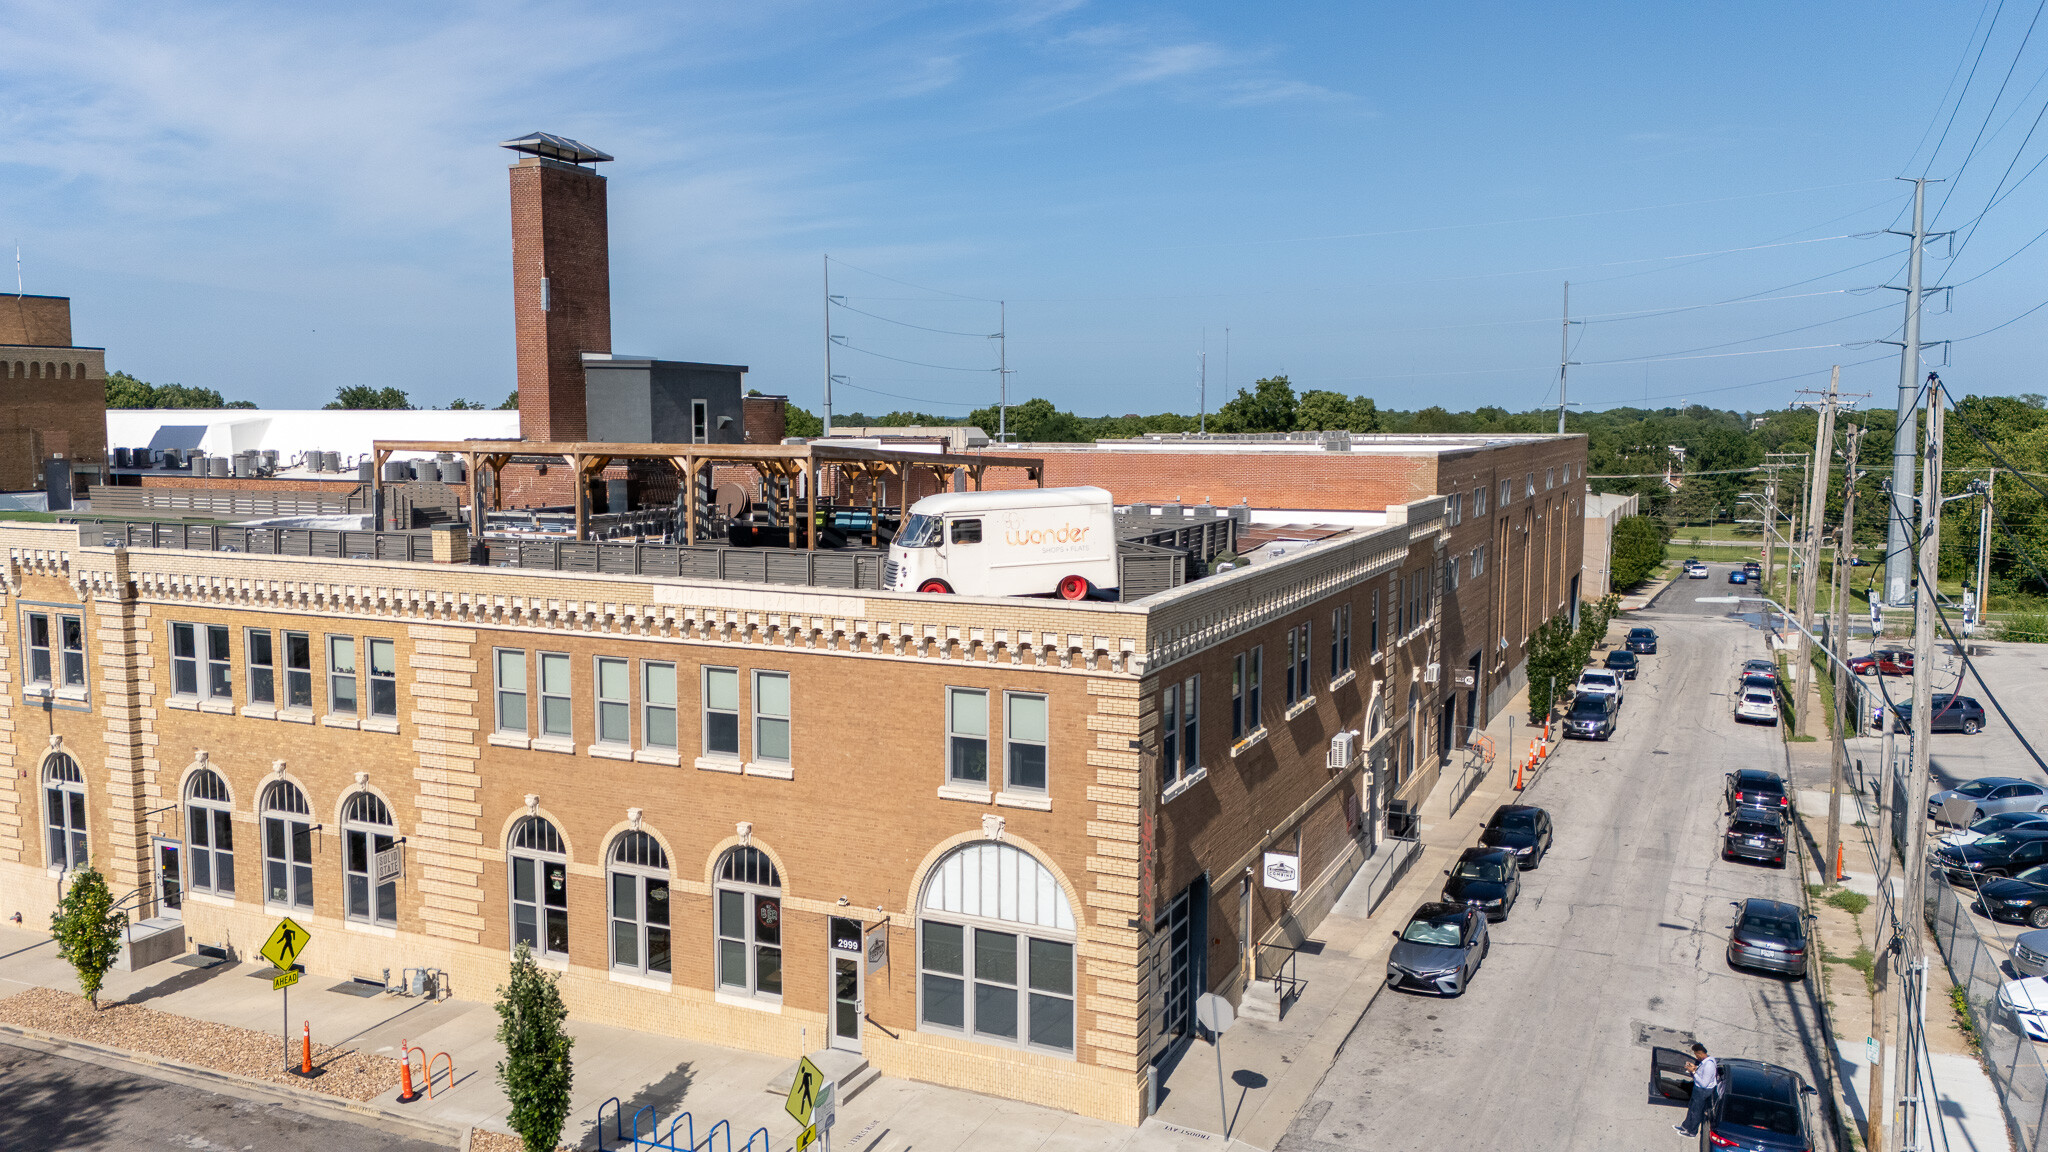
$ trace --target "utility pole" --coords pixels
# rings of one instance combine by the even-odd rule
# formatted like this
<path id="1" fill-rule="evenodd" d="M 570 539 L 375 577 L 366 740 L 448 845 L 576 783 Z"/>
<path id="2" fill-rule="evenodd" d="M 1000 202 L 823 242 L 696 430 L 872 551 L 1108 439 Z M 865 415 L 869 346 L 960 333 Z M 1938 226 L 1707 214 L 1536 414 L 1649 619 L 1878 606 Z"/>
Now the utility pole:
<path id="1" fill-rule="evenodd" d="M 1768 473 L 1762 518 L 1764 523 L 1764 533 L 1762 539 L 1761 581 L 1764 595 L 1768 595 L 1772 580 L 1775 552 L 1773 539 L 1778 511 L 1777 485 L 1778 481 L 1777 465 L 1771 465 Z"/>
<path id="2" fill-rule="evenodd" d="M 1990 554 L 1990 536 L 1993 514 L 1993 487 L 1997 470 L 1988 468 L 1983 494 L 1980 516 L 1974 623 L 1976 629 L 1983 629 L 1988 623 L 1989 590 L 1988 573 Z"/>
<path id="3" fill-rule="evenodd" d="M 829 289 L 829 254 L 825 254 L 823 261 L 823 280 L 824 356 L 825 372 L 823 398 L 822 434 L 828 437 L 832 435 L 833 427 L 832 396 L 833 378 L 831 349 L 832 345 L 830 316 L 831 296 Z"/>
<path id="4" fill-rule="evenodd" d="M 1007 334 L 1006 311 L 1006 301 L 999 301 L 999 331 L 997 335 L 999 346 L 999 428 L 996 440 L 998 444 L 1004 443 L 1006 434 L 1007 396 L 1007 379 L 1008 373 L 1006 355 Z"/>
<path id="5" fill-rule="evenodd" d="M 1573 362 L 1569 361 L 1569 285 L 1568 281 L 1563 284 L 1563 312 L 1561 326 L 1561 344 L 1559 378 L 1558 382 L 1560 399 L 1557 434 L 1563 435 L 1566 431 L 1566 417 L 1567 397 L 1566 393 L 1567 369 Z"/>
<path id="6" fill-rule="evenodd" d="M 1204 435 L 1206 431 L 1206 350 L 1199 353 L 1198 378 L 1198 392 L 1200 412 L 1198 431 Z"/>
<path id="7" fill-rule="evenodd" d="M 1851 427 L 1847 432 L 1842 514 L 1835 550 L 1835 601 L 1829 640 L 1835 658 L 1830 667 L 1833 686 L 1833 729 L 1825 868 L 1828 872 L 1825 882 L 1832 883 L 1837 879 L 1833 869 L 1840 856 L 1841 794 L 1847 756 L 1847 705 L 1849 677 L 1844 673 L 1842 662 L 1847 657 L 1849 580 L 1854 549 L 1854 513 L 1860 428 Z"/>
<path id="8" fill-rule="evenodd" d="M 1924 221 L 1925 179 L 1915 178 L 1912 232 L 1887 231 L 1910 238 L 1903 339 L 1898 342 L 1902 349 L 1894 440 L 1885 579 L 1885 603 L 1895 607 L 1907 605 L 1910 588 L 1913 501 L 1915 474 L 1915 413 L 1919 396 L 1921 355 L 1922 253 L 1927 238 Z"/>
<path id="9" fill-rule="evenodd" d="M 1828 393 L 1819 411 L 1809 490 L 1806 499 L 1804 564 L 1799 575 L 1798 609 L 1801 628 L 1795 677 L 1795 735 L 1812 735 L 1813 721 L 1809 708 L 1813 678 L 1811 633 L 1817 591 L 1819 544 L 1825 508 L 1829 471 L 1832 462 L 1835 419 L 1840 371 L 1837 365 L 1832 371 Z M 1824 867 L 1833 868 L 1833 858 L 1831 854 Z"/>
<path id="10" fill-rule="evenodd" d="M 1941 514 L 1943 400 L 1938 386 L 1930 386 L 1927 399 L 1926 444 L 1921 482 L 1920 524 L 1916 550 L 1917 593 L 1913 595 L 1915 668 L 1913 682 L 1911 760 L 1905 819 L 1909 839 L 1904 854 L 1907 894 L 1900 916 L 1905 928 L 1906 967 L 1898 974 L 1906 981 L 1917 981 L 1927 961 L 1926 926 L 1927 841 L 1935 622 L 1934 604 Z M 1905 1083 L 1898 1096 L 1901 1103 L 1898 1148 L 1917 1143 L 1915 1134 L 1926 1113 L 1917 1050 L 1924 1038 L 1924 997 L 1904 996 L 1897 1031 L 1908 1050 L 1900 1057 Z"/>

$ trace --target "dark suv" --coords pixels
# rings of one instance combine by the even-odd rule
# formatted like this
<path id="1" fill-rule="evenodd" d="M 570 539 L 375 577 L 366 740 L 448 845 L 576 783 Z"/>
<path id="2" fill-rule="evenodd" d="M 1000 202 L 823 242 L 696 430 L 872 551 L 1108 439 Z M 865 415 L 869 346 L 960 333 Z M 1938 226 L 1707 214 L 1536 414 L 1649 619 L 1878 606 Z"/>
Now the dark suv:
<path id="1" fill-rule="evenodd" d="M 1723 839 L 1723 858 L 1751 860 L 1768 863 L 1781 868 L 1785 865 L 1786 841 L 1782 816 L 1776 807 L 1741 807 L 1730 815 Z"/>
<path id="2" fill-rule="evenodd" d="M 1647 627 L 1634 627 L 1629 632 L 1624 645 L 1628 651 L 1639 654 L 1656 654 L 1658 650 L 1658 639 L 1654 629 Z"/>
<path id="3" fill-rule="evenodd" d="M 1604 667 L 1626 679 L 1636 679 L 1639 664 L 1637 655 L 1633 651 L 1625 649 L 1616 649 L 1607 653 L 1604 662 Z"/>
<path id="4" fill-rule="evenodd" d="M 1974 735 L 1985 726 L 1986 713 L 1981 704 L 1972 697 L 1937 692 L 1931 696 L 1931 730 L 1937 732 L 1957 732 Z M 1892 707 L 1894 732 L 1910 732 L 1912 728 L 1912 705 L 1910 701 L 1902 701 Z"/>
<path id="5" fill-rule="evenodd" d="M 1549 813 L 1540 807 L 1524 805 L 1503 805 L 1498 807 L 1480 834 L 1480 843 L 1485 846 L 1506 848 L 1514 852 L 1523 871 L 1537 869 L 1553 842 L 1552 822 Z"/>
<path id="6" fill-rule="evenodd" d="M 1591 693 L 1577 698 L 1563 720 L 1563 732 L 1566 737 L 1607 740 L 1616 729 L 1616 697 L 1606 693 Z"/>
<path id="7" fill-rule="evenodd" d="M 1783 779 L 1775 773 L 1756 769 L 1745 769 L 1727 774 L 1724 798 L 1724 810 L 1732 814 L 1743 807 L 1764 807 L 1789 812 L 1789 799 Z"/>

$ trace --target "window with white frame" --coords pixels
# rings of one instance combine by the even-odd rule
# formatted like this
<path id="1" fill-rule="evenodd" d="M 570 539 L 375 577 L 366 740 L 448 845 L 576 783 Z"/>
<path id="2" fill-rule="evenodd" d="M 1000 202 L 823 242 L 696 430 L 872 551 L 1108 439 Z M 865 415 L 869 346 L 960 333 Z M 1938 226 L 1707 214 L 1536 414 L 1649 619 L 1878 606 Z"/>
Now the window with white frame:
<path id="1" fill-rule="evenodd" d="M 1474 517 L 1483 516 L 1487 510 L 1487 487 L 1482 485 L 1475 488 L 1472 494 L 1473 512 Z"/>
<path id="2" fill-rule="evenodd" d="M 1451 526 L 1456 526 L 1462 523 L 1462 508 L 1463 498 L 1461 493 L 1452 493 L 1446 499 L 1448 519 Z"/>
<path id="3" fill-rule="evenodd" d="M 264 825 L 265 903 L 310 911 L 314 907 L 312 829 L 309 806 L 301 789 L 287 781 L 273 781 L 265 790 L 261 807 Z"/>
<path id="4" fill-rule="evenodd" d="M 947 781 L 952 784 L 984 786 L 988 783 L 987 763 L 989 734 L 988 711 L 988 693 L 982 689 L 948 688 L 946 692 Z"/>
<path id="5" fill-rule="evenodd" d="M 1170 787 L 1191 776 L 1199 768 L 1199 674 L 1167 685 L 1162 692 L 1161 709 L 1161 774 L 1163 786 Z"/>
<path id="6" fill-rule="evenodd" d="M 567 927 L 566 846 L 554 824 L 536 815 L 519 818 L 508 840 L 512 944 L 527 944 L 537 956 L 566 961 L 568 957 L 569 939 Z"/>
<path id="7" fill-rule="evenodd" d="M 497 732 L 523 734 L 528 731 L 527 669 L 525 650 L 498 648 L 493 653 L 495 672 L 495 722 Z"/>
<path id="8" fill-rule="evenodd" d="M 1446 579 L 1446 591 L 1454 591 L 1459 587 L 1460 578 L 1461 556 L 1451 555 L 1445 565 Z"/>
<path id="9" fill-rule="evenodd" d="M 573 740 L 573 717 L 571 695 L 571 657 L 565 653 L 539 652 L 537 656 L 539 679 L 539 712 L 541 737 L 562 740 Z"/>
<path id="10" fill-rule="evenodd" d="M 395 879 L 378 883 L 374 874 L 377 855 L 393 848 L 396 843 L 396 829 L 389 809 L 379 797 L 366 791 L 357 791 L 345 801 L 343 823 L 345 887 L 345 915 L 348 920 L 385 926 L 395 926 L 397 918 L 397 884 Z"/>
<path id="11" fill-rule="evenodd" d="M 754 724 L 752 761 L 787 764 L 791 759 L 789 674 L 785 672 L 756 670 L 752 677 Z"/>
<path id="12" fill-rule="evenodd" d="M 939 863 L 927 879 L 919 904 L 918 987 L 920 1030 L 955 1033 L 976 1041 L 1069 1055 L 1075 1050 L 1076 922 L 1064 889 L 1041 861 L 1011 844 L 983 843 L 960 848 Z"/>
<path id="13" fill-rule="evenodd" d="M 1504 509 L 1511 503 L 1512 489 L 1510 480 L 1504 479 L 1499 482 L 1499 493 L 1498 506 Z"/>
<path id="14" fill-rule="evenodd" d="M 276 674 L 273 635 L 268 629 L 250 629 L 245 632 L 246 693 L 249 705 L 276 706 Z"/>
<path id="15" fill-rule="evenodd" d="M 366 641 L 369 670 L 369 713 L 371 717 L 395 720 L 398 714 L 395 641 L 383 638 L 370 638 Z"/>
<path id="16" fill-rule="evenodd" d="M 26 637 L 24 645 L 28 656 L 27 683 L 47 685 L 53 684 L 54 648 L 51 617 L 49 613 L 31 612 L 24 615 Z"/>
<path id="17" fill-rule="evenodd" d="M 780 935 L 782 920 L 781 878 L 772 861 L 758 848 L 743 846 L 730 849 L 719 862 L 715 887 L 715 906 L 718 986 L 720 991 L 779 1001 L 783 991 L 782 949 Z"/>
<path id="18" fill-rule="evenodd" d="M 624 745 L 630 743 L 631 692 L 629 662 L 622 658 L 598 657 L 595 662 L 597 739 L 599 743 Z"/>
<path id="19" fill-rule="evenodd" d="M 611 931 L 611 966 L 616 970 L 642 975 L 669 976 L 672 968 L 669 861 L 661 844 L 645 831 L 629 830 L 615 840 L 611 854 L 608 879 Z"/>
<path id="20" fill-rule="evenodd" d="M 199 665 L 196 634 L 199 627 L 193 624 L 174 622 L 170 626 L 172 678 L 172 696 L 177 697 L 197 697 L 199 693 Z"/>
<path id="21" fill-rule="evenodd" d="M 188 779 L 186 794 L 187 883 L 192 890 L 232 896 L 235 890 L 233 830 L 230 793 L 221 777 L 211 769 L 199 769 Z"/>
<path id="22" fill-rule="evenodd" d="M 325 638 L 327 655 L 328 711 L 333 714 L 354 715 L 358 712 L 358 691 L 355 643 L 352 637 L 330 635 Z"/>
<path id="23" fill-rule="evenodd" d="M 1378 588 L 1372 589 L 1369 622 L 1369 650 L 1372 655 L 1378 655 L 1381 650 L 1381 611 L 1382 591 Z"/>
<path id="24" fill-rule="evenodd" d="M 1297 650 L 1300 639 L 1299 629 L 1290 628 L 1287 633 L 1287 657 L 1283 672 L 1284 699 L 1286 706 L 1290 707 L 1298 701 L 1305 692 L 1305 685 L 1298 684 L 1296 673 L 1299 654 Z"/>
<path id="25" fill-rule="evenodd" d="M 1351 667 L 1350 643 L 1351 615 L 1351 604 L 1342 604 L 1333 609 L 1330 646 L 1330 676 L 1333 680 Z"/>
<path id="26" fill-rule="evenodd" d="M 82 617 L 69 615 L 57 616 L 60 648 L 59 652 L 63 686 L 84 688 L 86 678 Z"/>
<path id="27" fill-rule="evenodd" d="M 705 755 L 713 756 L 738 757 L 740 752 L 739 676 L 736 668 L 705 668 L 703 672 L 703 738 Z"/>
<path id="28" fill-rule="evenodd" d="M 48 867 L 62 871 L 81 869 L 89 865 L 89 844 L 84 780 L 77 762 L 67 754 L 55 751 L 45 760 L 42 771 L 48 848 Z"/>
<path id="29" fill-rule="evenodd" d="M 1048 697 L 1038 694 L 1005 692 L 1005 790 L 1043 793 L 1048 790 Z"/>
<path id="30" fill-rule="evenodd" d="M 1474 577 L 1484 574 L 1487 549 L 1486 545 L 1482 544 L 1473 549 L 1471 555 L 1471 572 Z"/>
<path id="31" fill-rule="evenodd" d="M 1247 654 L 1241 653 L 1233 657 L 1231 697 L 1231 734 L 1233 742 L 1242 739 L 1247 729 L 1246 721 L 1247 717 L 1245 696 L 1247 671 Z"/>
<path id="32" fill-rule="evenodd" d="M 1296 629 L 1299 637 L 1295 660 L 1295 676 L 1300 698 L 1304 699 L 1312 695 L 1311 625 L 1305 621 Z"/>
<path id="33" fill-rule="evenodd" d="M 1526 474 L 1525 487 L 1525 493 L 1527 497 L 1532 498 L 1536 495 L 1535 472 L 1532 470 Z"/>
<path id="34" fill-rule="evenodd" d="M 286 668 L 287 708 L 309 710 L 313 708 L 313 676 L 310 635 L 302 632 L 284 632 Z"/>
<path id="35" fill-rule="evenodd" d="M 1554 467 L 1546 469 L 1544 491 L 1549 491 L 1555 486 L 1556 480 L 1556 470 Z"/>
<path id="36" fill-rule="evenodd" d="M 231 690 L 229 630 L 227 626 L 172 622 L 170 628 L 173 696 L 225 700 L 231 699 Z"/>
<path id="37" fill-rule="evenodd" d="M 642 661 L 642 746 L 672 752 L 678 748 L 677 719 L 676 669 L 675 663 Z"/>

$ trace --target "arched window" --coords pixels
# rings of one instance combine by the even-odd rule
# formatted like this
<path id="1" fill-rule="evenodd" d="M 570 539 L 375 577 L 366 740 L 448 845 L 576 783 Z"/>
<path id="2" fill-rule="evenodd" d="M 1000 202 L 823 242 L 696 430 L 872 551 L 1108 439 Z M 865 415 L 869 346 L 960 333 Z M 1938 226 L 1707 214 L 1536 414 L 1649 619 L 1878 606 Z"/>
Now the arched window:
<path id="1" fill-rule="evenodd" d="M 962 847 L 941 861 L 924 883 L 919 922 L 920 1027 L 962 1034 L 981 1041 L 1072 1054 L 1075 1041 L 1075 919 L 1064 889 L 1041 861 L 1012 845 L 986 842 Z"/>
<path id="2" fill-rule="evenodd" d="M 264 824 L 265 903 L 310 911 L 313 907 L 311 811 L 302 790 L 288 781 L 278 780 L 270 784 L 263 793 L 262 811 Z"/>
<path id="3" fill-rule="evenodd" d="M 671 942 L 668 857 L 658 842 L 648 833 L 635 830 L 623 833 L 613 842 L 609 876 L 612 965 L 615 969 L 633 973 L 667 975 L 671 974 Z"/>
<path id="4" fill-rule="evenodd" d="M 731 849 L 719 861 L 715 895 L 719 990 L 779 1001 L 783 990 L 781 941 L 781 883 L 778 871 L 766 854 L 748 845 Z"/>
<path id="5" fill-rule="evenodd" d="M 43 773 L 48 832 L 49 866 L 61 870 L 85 868 L 89 862 L 84 783 L 77 761 L 59 751 L 48 757 L 44 764 Z"/>
<path id="6" fill-rule="evenodd" d="M 537 955 L 564 960 L 568 957 L 566 890 L 566 848 L 557 828 L 537 815 L 521 818 L 515 825 L 510 840 L 508 858 L 510 869 L 513 944 L 527 943 Z"/>
<path id="7" fill-rule="evenodd" d="M 351 920 L 388 926 L 396 926 L 396 879 L 378 879 L 377 856 L 394 848 L 396 831 L 389 809 L 379 797 L 366 791 L 358 791 L 347 798 L 344 808 L 343 823 L 346 888 L 346 917 Z"/>
<path id="8" fill-rule="evenodd" d="M 222 778 L 211 769 L 200 769 L 192 774 L 187 786 L 187 814 L 188 868 L 192 889 L 232 896 L 235 888 L 230 794 Z"/>

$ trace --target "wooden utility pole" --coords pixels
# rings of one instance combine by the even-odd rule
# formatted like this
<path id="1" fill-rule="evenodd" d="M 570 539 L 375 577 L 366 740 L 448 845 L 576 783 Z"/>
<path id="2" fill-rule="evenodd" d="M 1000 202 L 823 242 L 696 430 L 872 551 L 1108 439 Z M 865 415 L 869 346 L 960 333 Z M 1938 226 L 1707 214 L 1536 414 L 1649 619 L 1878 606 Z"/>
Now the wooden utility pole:
<path id="1" fill-rule="evenodd" d="M 1778 506 L 1777 485 L 1778 479 L 1777 464 L 1769 466 L 1762 512 L 1763 527 L 1762 544 L 1761 585 L 1760 594 L 1768 597 L 1773 575 L 1775 551 L 1773 540 Z"/>
<path id="2" fill-rule="evenodd" d="M 1849 680 L 1842 663 L 1847 658 L 1849 579 L 1854 548 L 1854 522 L 1858 451 L 1862 429 L 1852 427 L 1847 434 L 1842 513 L 1835 551 L 1835 600 L 1829 645 L 1834 655 L 1830 670 L 1833 686 L 1833 730 L 1825 869 L 1832 870 L 1840 856 L 1841 796 L 1847 757 L 1846 739 L 1850 722 L 1847 705 Z M 1831 870 L 1825 879 L 1832 884 L 1837 877 Z M 1853 718 L 1860 730 L 1861 716 Z"/>
<path id="3" fill-rule="evenodd" d="M 1797 609 L 1801 631 L 1795 673 L 1794 710 L 1795 735 L 1813 735 L 1814 724 L 1811 712 L 1813 679 L 1811 630 L 1813 626 L 1818 573 L 1819 546 L 1832 458 L 1839 369 L 1838 365 L 1831 375 L 1829 390 L 1820 409 L 1808 491 L 1805 496 L 1804 559 L 1799 575 Z M 1832 854 L 1824 865 L 1831 869 L 1834 863 Z"/>
<path id="4" fill-rule="evenodd" d="M 1985 632 L 1988 626 L 1990 537 L 1993 515 L 1993 487 L 1997 470 L 1988 468 L 1986 477 L 1980 514 L 1975 621 L 1977 632 Z"/>

